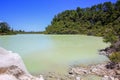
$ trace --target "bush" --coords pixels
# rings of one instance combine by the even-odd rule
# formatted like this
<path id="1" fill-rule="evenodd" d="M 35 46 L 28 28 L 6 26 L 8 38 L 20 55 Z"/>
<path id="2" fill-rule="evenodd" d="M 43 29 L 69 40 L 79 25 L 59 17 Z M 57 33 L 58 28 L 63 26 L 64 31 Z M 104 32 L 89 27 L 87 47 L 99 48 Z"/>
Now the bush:
<path id="1" fill-rule="evenodd" d="M 117 63 L 120 62 L 120 52 L 116 52 L 112 53 L 110 56 L 109 54 L 109 59 L 113 62 Z"/>

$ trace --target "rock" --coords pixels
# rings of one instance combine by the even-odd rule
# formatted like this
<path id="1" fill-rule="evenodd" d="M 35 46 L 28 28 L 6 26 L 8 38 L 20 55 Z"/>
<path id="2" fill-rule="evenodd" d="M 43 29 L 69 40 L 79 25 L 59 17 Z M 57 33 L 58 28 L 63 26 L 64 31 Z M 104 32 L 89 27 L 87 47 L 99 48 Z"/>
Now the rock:
<path id="1" fill-rule="evenodd" d="M 113 80 L 120 80 L 120 79 L 116 78 Z"/>
<path id="2" fill-rule="evenodd" d="M 99 55 L 106 55 L 106 52 L 102 49 L 103 50 L 99 50 Z"/>
<path id="3" fill-rule="evenodd" d="M 107 70 L 107 74 L 110 76 L 115 76 L 116 74 L 117 73 L 113 70 Z"/>
<path id="4" fill-rule="evenodd" d="M 115 43 L 111 45 L 111 46 L 104 49 L 99 50 L 99 54 L 107 56 L 107 57 L 113 53 L 116 52 L 120 51 L 120 39 Z"/>
<path id="5" fill-rule="evenodd" d="M 27 74 L 28 74 L 28 72 L 20 56 L 16 53 L 12 53 L 12 51 L 8 51 L 2 48 L 0 48 L 0 67 L 5 67 L 12 66 L 14 63 L 14 65 L 19 67 L 20 68 Z"/>
<path id="6" fill-rule="evenodd" d="M 85 68 L 80 68 L 76 67 L 78 68 L 72 68 L 71 72 L 76 74 L 83 75 L 88 74 L 90 72 Z"/>
<path id="7" fill-rule="evenodd" d="M 80 77 L 76 77 L 76 80 L 81 80 L 81 78 Z"/>
<path id="8" fill-rule="evenodd" d="M 41 74 L 40 78 L 35 77 L 30 74 L 27 70 L 21 58 L 17 53 L 13 53 L 10 51 L 8 51 L 2 48 L 0 48 L 0 80 L 44 80 L 44 79 Z"/>
<path id="9" fill-rule="evenodd" d="M 43 76 L 41 74 L 40 76 L 40 80 L 44 80 Z"/>
<path id="10" fill-rule="evenodd" d="M 113 77 L 109 76 L 105 76 L 101 79 L 104 80 L 115 80 Z"/>
<path id="11" fill-rule="evenodd" d="M 0 80 L 19 80 L 17 79 L 12 75 L 5 74 L 1 74 L 0 76 Z"/>
<path id="12" fill-rule="evenodd" d="M 105 76 L 104 75 L 103 80 L 120 80 L 119 78 L 115 78 L 112 76 Z"/>
<path id="13" fill-rule="evenodd" d="M 116 68 L 116 63 L 110 62 L 109 61 L 105 67 L 108 69 L 112 69 Z"/>
<path id="14" fill-rule="evenodd" d="M 119 75 L 120 75 L 120 70 L 116 70 L 116 74 Z"/>
<path id="15" fill-rule="evenodd" d="M 73 72 L 70 71 L 69 74 L 72 75 L 73 75 Z"/>

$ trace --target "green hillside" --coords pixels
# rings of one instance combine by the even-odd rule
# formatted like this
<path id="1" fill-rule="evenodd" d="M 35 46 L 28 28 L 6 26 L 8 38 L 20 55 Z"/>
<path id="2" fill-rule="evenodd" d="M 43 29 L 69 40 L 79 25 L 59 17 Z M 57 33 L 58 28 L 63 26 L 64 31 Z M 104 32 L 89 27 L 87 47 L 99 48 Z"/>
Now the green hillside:
<path id="1" fill-rule="evenodd" d="M 113 43 L 116 42 L 120 35 L 120 0 L 118 0 L 116 3 L 106 2 L 102 4 L 95 5 L 91 7 L 87 8 L 83 8 L 77 7 L 76 10 L 67 10 L 60 13 L 56 15 L 53 19 L 51 23 L 51 25 L 49 25 L 46 29 L 46 34 L 84 34 L 97 36 L 101 36 L 105 38 L 105 42 L 109 42 Z"/>

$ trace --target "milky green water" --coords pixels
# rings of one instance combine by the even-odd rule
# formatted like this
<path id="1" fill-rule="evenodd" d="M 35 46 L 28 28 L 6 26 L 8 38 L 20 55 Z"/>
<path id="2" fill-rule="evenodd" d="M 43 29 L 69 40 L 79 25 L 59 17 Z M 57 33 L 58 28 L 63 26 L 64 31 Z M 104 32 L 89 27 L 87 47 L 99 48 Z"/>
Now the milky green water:
<path id="1" fill-rule="evenodd" d="M 98 50 L 106 47 L 109 44 L 103 43 L 103 42 L 101 37 L 97 37 L 81 35 L 50 35 L 32 34 L 23 34 L 19 35 L 10 35 L 0 36 L 0 46 L 4 48 L 20 54 L 22 57 L 28 70 L 32 73 L 43 73 L 50 72 L 65 73 L 70 68 L 68 67 L 77 64 L 84 64 L 82 65 L 90 64 L 99 63 L 107 60 L 107 58 L 103 56 L 98 55 Z"/>

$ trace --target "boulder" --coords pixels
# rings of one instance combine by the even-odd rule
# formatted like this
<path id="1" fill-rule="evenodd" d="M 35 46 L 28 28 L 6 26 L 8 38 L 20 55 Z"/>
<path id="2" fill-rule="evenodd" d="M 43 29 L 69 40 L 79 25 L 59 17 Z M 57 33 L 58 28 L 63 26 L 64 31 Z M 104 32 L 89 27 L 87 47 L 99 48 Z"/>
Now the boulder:
<path id="1" fill-rule="evenodd" d="M 0 80 L 44 80 L 44 79 L 41 74 L 39 78 L 38 78 L 31 75 L 27 70 L 22 59 L 17 53 L 13 53 L 12 51 L 8 51 L 2 48 L 0 48 Z"/>
<path id="2" fill-rule="evenodd" d="M 24 64 L 22 59 L 21 58 L 17 53 L 13 53 L 12 51 L 8 51 L 2 48 L 0 48 L 0 67 L 8 67 L 13 65 L 17 66 L 21 69 L 27 74 L 28 74 L 28 72 Z"/>

